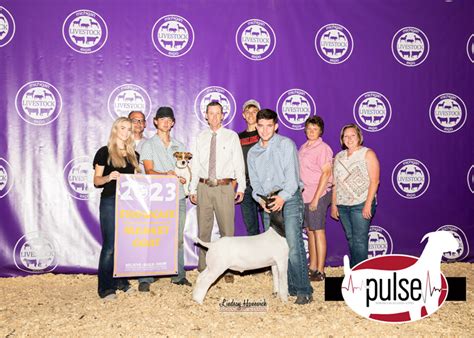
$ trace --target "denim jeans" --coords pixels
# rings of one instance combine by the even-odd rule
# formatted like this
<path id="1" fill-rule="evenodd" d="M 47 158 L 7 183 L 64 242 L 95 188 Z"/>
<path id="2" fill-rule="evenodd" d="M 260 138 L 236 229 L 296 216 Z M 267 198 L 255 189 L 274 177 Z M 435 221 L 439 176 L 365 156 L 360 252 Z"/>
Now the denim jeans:
<path id="1" fill-rule="evenodd" d="M 301 192 L 298 191 L 284 203 L 283 214 L 285 225 L 286 238 L 289 248 L 288 277 L 288 288 L 289 294 L 293 296 L 296 295 L 308 296 L 312 294 L 313 290 L 309 282 L 307 261 L 302 234 L 302 227 L 304 211 L 304 204 L 302 199 Z M 270 221 L 269 213 L 264 213 L 264 224 L 266 229 L 268 229 Z"/>
<path id="2" fill-rule="evenodd" d="M 371 219 L 365 219 L 362 214 L 362 210 L 364 206 L 365 202 L 353 206 L 337 205 L 340 219 L 342 223 L 349 246 L 350 258 L 350 266 L 352 267 L 368 258 L 368 235 Z M 374 215 L 376 207 L 374 199 L 371 207 L 372 219 Z"/>
<path id="3" fill-rule="evenodd" d="M 256 235 L 260 233 L 259 224 L 259 204 L 253 199 L 252 194 L 253 189 L 252 188 L 249 181 L 247 181 L 247 186 L 244 193 L 244 197 L 242 202 L 240 205 L 243 220 L 246 227 L 248 236 Z"/>

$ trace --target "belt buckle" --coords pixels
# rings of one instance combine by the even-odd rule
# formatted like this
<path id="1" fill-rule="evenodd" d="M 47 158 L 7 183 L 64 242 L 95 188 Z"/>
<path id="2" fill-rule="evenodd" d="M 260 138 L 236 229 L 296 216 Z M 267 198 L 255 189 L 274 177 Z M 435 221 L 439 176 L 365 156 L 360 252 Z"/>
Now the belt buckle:
<path id="1" fill-rule="evenodd" d="M 218 186 L 218 181 L 215 177 L 214 179 L 208 179 L 206 183 L 209 187 L 214 187 Z"/>

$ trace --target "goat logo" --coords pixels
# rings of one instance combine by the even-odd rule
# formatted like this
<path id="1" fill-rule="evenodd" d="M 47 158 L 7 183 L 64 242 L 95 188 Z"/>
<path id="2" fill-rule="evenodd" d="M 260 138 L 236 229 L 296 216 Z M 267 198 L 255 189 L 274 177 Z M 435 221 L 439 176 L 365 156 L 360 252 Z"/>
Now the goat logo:
<path id="1" fill-rule="evenodd" d="M 50 83 L 42 81 L 33 81 L 27 83 L 20 88 L 16 94 L 15 103 L 17 112 L 22 119 L 26 122 L 35 125 L 46 125 L 54 121 L 60 114 L 62 107 L 62 99 L 58 90 Z"/>
<path id="2" fill-rule="evenodd" d="M 467 109 L 463 100 L 456 95 L 449 93 L 445 93 L 436 97 L 432 102 L 430 106 L 429 114 L 431 122 L 435 128 L 444 133 L 453 133 L 462 128 L 466 121 L 467 117 Z"/>
<path id="3" fill-rule="evenodd" d="M 93 177 L 91 161 L 88 156 L 83 156 L 74 159 L 67 163 L 64 169 L 64 176 L 67 192 L 73 197 L 80 200 L 89 200 L 89 195 L 93 190 Z"/>
<path id="4" fill-rule="evenodd" d="M 340 24 L 332 23 L 333 24 L 328 24 L 319 29 L 315 37 L 315 48 L 321 59 L 330 64 L 339 64 L 344 62 L 349 58 L 352 53 L 354 44 L 350 31 Z"/>
<path id="5" fill-rule="evenodd" d="M 392 173 L 392 185 L 396 192 L 401 196 L 408 199 L 414 199 L 419 197 L 427 191 L 430 181 L 430 177 L 428 169 L 421 161 L 414 159 L 407 159 L 398 163 L 395 167 Z"/>
<path id="6" fill-rule="evenodd" d="M 147 119 L 151 111 L 151 101 L 150 97 L 145 89 L 135 84 L 123 84 L 114 89 L 109 96 L 108 101 L 108 110 L 110 115 L 114 121 L 117 117 L 126 116 L 132 111 L 142 111 Z"/>
<path id="7" fill-rule="evenodd" d="M 276 36 L 272 27 L 264 21 L 257 19 L 250 19 L 241 24 L 236 32 L 235 39 L 237 47 L 241 54 L 252 61 L 260 61 L 269 57 L 273 52 L 276 46 Z"/>
<path id="8" fill-rule="evenodd" d="M 410 67 L 418 66 L 425 61 L 429 53 L 429 41 L 424 32 L 417 28 L 413 27 L 404 27 L 395 33 L 393 37 L 391 46 L 393 55 L 400 64 Z"/>
<path id="9" fill-rule="evenodd" d="M 153 26 L 151 36 L 154 47 L 162 54 L 168 57 L 179 57 L 184 55 L 190 51 L 194 42 L 194 31 L 192 25 L 183 17 L 176 15 L 166 15 L 157 20 Z"/>
<path id="10" fill-rule="evenodd" d="M 382 94 L 374 91 L 370 91 L 359 96 L 354 105 L 353 110 L 354 119 L 361 128 L 370 132 L 376 132 L 385 128 L 390 121 L 392 113 L 391 105 L 387 98 Z"/>
<path id="11" fill-rule="evenodd" d="M 45 273 L 53 271 L 56 267 L 58 263 L 56 257 L 57 256 L 56 247 L 57 247 L 51 239 L 46 233 L 37 231 L 24 234 L 16 243 L 13 252 L 13 259 L 16 266 L 19 270 L 30 273 Z"/>
<path id="12" fill-rule="evenodd" d="M 393 250 L 393 242 L 391 236 L 387 230 L 379 226 L 371 225 L 369 229 L 368 244 L 369 258 L 390 254 L 392 254 Z"/>
<path id="13" fill-rule="evenodd" d="M 474 62 L 474 34 L 472 34 L 469 38 L 467 42 L 466 50 L 467 52 L 468 57 L 473 64 Z"/>
<path id="14" fill-rule="evenodd" d="M 2 6 L 0 6 L 0 48 L 5 46 L 12 40 L 15 33 L 15 22 L 13 17 L 7 9 Z"/>
<path id="15" fill-rule="evenodd" d="M 464 231 L 458 227 L 454 225 L 443 225 L 435 231 L 449 231 L 458 242 L 458 249 L 449 251 L 443 253 L 442 260 L 445 262 L 458 262 L 464 260 L 469 254 L 469 242 L 467 237 Z"/>
<path id="16" fill-rule="evenodd" d="M 428 240 L 421 257 L 394 254 L 371 258 L 360 263 L 350 269 L 348 255 L 344 256 L 344 277 L 341 288 L 342 295 L 347 305 L 356 313 L 368 319 L 382 322 L 393 323 L 412 322 L 431 315 L 441 307 L 447 297 L 448 289 L 447 281 L 440 269 L 440 263 L 443 252 L 456 250 L 458 242 L 449 231 L 439 231 L 426 234 L 420 242 Z"/>
<path id="17" fill-rule="evenodd" d="M 11 189 L 13 185 L 13 170 L 12 172 L 9 162 L 4 159 L 0 157 L 0 199 L 4 197 L 8 194 Z"/>
<path id="18" fill-rule="evenodd" d="M 72 13 L 64 20 L 62 29 L 63 39 L 70 48 L 76 52 L 84 54 L 89 54 L 99 51 L 105 44 L 108 37 L 108 29 L 105 20 L 98 14 L 91 10 L 81 9 Z"/>
<path id="19" fill-rule="evenodd" d="M 196 116 L 200 122 L 207 126 L 208 124 L 205 116 L 207 105 L 211 102 L 218 102 L 222 105 L 224 118 L 223 117 L 222 125 L 225 126 L 229 124 L 233 119 L 235 115 L 236 109 L 236 105 L 234 97 L 231 92 L 224 88 L 216 86 L 210 86 L 202 90 L 196 97 L 194 104 L 194 111 Z"/>
<path id="20" fill-rule="evenodd" d="M 313 115 L 316 115 L 316 106 L 314 100 L 309 93 L 301 89 L 291 89 L 286 91 L 279 97 L 276 110 L 279 117 L 279 122 L 286 126 L 287 128 L 295 130 L 300 130 L 304 129 L 304 124 L 307 118 Z"/>

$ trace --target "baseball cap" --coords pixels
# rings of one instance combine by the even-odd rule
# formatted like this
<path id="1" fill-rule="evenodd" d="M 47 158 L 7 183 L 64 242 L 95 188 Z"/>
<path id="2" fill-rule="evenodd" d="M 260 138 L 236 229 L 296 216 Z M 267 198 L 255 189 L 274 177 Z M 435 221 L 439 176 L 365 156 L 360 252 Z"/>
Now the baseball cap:
<path id="1" fill-rule="evenodd" d="M 259 111 L 261 109 L 260 104 L 259 102 L 254 99 L 249 99 L 251 100 L 246 101 L 243 106 L 243 110 L 245 110 L 248 106 L 252 105 L 257 107 Z"/>
<path id="2" fill-rule="evenodd" d="M 174 122 L 175 120 L 174 114 L 172 108 L 168 107 L 160 107 L 157 111 L 155 117 L 156 118 L 163 118 L 167 117 L 172 119 Z"/>

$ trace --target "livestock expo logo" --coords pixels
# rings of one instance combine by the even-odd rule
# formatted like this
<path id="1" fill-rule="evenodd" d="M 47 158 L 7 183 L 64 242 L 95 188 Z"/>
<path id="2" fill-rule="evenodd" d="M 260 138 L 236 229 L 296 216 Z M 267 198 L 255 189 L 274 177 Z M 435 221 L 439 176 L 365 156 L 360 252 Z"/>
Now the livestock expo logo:
<path id="1" fill-rule="evenodd" d="M 264 21 L 257 19 L 250 19 L 241 24 L 237 30 L 235 38 L 237 47 L 242 55 L 251 60 L 258 61 L 268 58 L 273 52 L 276 46 L 276 36 L 271 26 Z"/>
<path id="2" fill-rule="evenodd" d="M 448 292 L 448 286 L 447 281 L 440 269 L 440 263 L 443 252 L 454 251 L 458 248 L 458 242 L 449 231 L 438 231 L 426 234 L 421 241 L 428 241 L 420 257 L 395 254 L 371 258 L 360 263 L 350 269 L 348 255 L 344 256 L 344 277 L 341 287 L 341 291 L 346 304 L 356 313 L 368 319 L 382 322 L 393 323 L 412 322 L 431 315 L 440 308 L 446 299 Z"/>
<path id="3" fill-rule="evenodd" d="M 1 6 L 0 7 L 0 48 L 5 46 L 12 40 L 15 33 L 15 22 L 13 17 L 7 9 Z"/>
<path id="4" fill-rule="evenodd" d="M 15 245 L 13 252 L 13 259 L 17 268 L 25 272 L 32 273 L 45 273 L 53 271 L 56 267 L 58 263 L 56 258 L 57 254 L 56 250 L 56 246 L 52 239 L 45 232 L 35 231 L 26 234 L 19 239 Z"/>
<path id="5" fill-rule="evenodd" d="M 61 112 L 62 106 L 62 99 L 60 93 L 54 86 L 47 82 L 41 81 L 33 81 L 27 83 L 20 88 L 16 95 L 15 104 L 17 112 L 22 119 L 26 122 L 35 125 L 46 125 L 54 121 L 58 117 Z"/>
<path id="6" fill-rule="evenodd" d="M 64 169 L 63 174 L 67 191 L 73 197 L 80 200 L 85 200 L 89 199 L 89 195 L 93 189 L 93 177 L 91 161 L 87 156 L 83 156 L 74 159 L 67 163 Z"/>
<path id="7" fill-rule="evenodd" d="M 233 119 L 235 115 L 236 109 L 236 103 L 234 98 L 232 94 L 226 89 L 221 87 L 215 86 L 211 86 L 202 90 L 197 96 L 194 103 L 194 110 L 196 116 L 200 122 L 207 126 L 208 124 L 206 118 L 206 111 L 207 105 L 211 102 L 218 102 L 222 105 L 224 118 L 222 124 L 224 126 L 228 125 Z"/>
<path id="8" fill-rule="evenodd" d="M 467 117 L 467 109 L 463 100 L 454 94 L 446 93 L 438 96 L 431 102 L 429 114 L 431 122 L 435 128 L 445 133 L 452 133 L 458 131 L 465 124 Z"/>
<path id="9" fill-rule="evenodd" d="M 392 113 L 391 105 L 386 97 L 378 92 L 370 91 L 359 96 L 354 105 L 353 110 L 354 119 L 361 128 L 367 131 L 372 132 L 380 131 L 386 127 L 390 121 Z"/>
<path id="10" fill-rule="evenodd" d="M 10 191 L 13 185 L 13 172 L 8 161 L 0 157 L 0 198 L 2 198 L 7 195 L 9 191 Z"/>
<path id="11" fill-rule="evenodd" d="M 195 36 L 193 28 L 189 22 L 183 17 L 175 15 L 166 15 L 157 20 L 153 27 L 151 35 L 154 46 L 160 53 L 168 57 L 179 57 L 184 55 L 189 52 L 193 45 Z"/>
<path id="12" fill-rule="evenodd" d="M 395 167 L 392 173 L 392 184 L 396 192 L 401 196 L 408 199 L 414 199 L 419 197 L 425 193 L 429 186 L 430 180 L 429 171 L 423 163 L 415 159 L 407 159 L 398 163 Z"/>
<path id="13" fill-rule="evenodd" d="M 387 230 L 382 227 L 371 225 L 369 229 L 368 244 L 368 252 L 369 250 L 368 257 L 370 258 L 383 255 L 392 254 L 393 250 L 393 242 L 391 236 Z"/>
<path id="14" fill-rule="evenodd" d="M 115 88 L 109 96 L 108 101 L 108 109 L 109 113 L 114 120 L 118 117 L 127 116 L 132 111 L 142 111 L 147 119 L 151 110 L 151 100 L 146 90 L 139 86 L 134 84 L 125 84 Z"/>
<path id="15" fill-rule="evenodd" d="M 427 37 L 424 32 L 417 28 L 413 27 L 405 27 L 396 32 L 392 40 L 392 53 L 397 61 L 402 65 L 411 67 L 419 65 L 425 61 L 429 53 L 429 42 Z"/>
<path id="16" fill-rule="evenodd" d="M 468 57 L 473 64 L 474 62 L 474 34 L 472 34 L 469 38 L 467 44 L 466 49 Z"/>
<path id="17" fill-rule="evenodd" d="M 354 42 L 351 34 L 344 26 L 337 24 L 329 24 L 324 26 L 316 33 L 315 42 L 315 47 L 318 54 L 325 62 L 332 64 L 340 64 L 347 60 L 350 56 L 353 50 Z"/>
<path id="18" fill-rule="evenodd" d="M 474 194 L 474 165 L 472 165 L 469 170 L 467 176 L 467 184 L 470 191 Z"/>
<path id="19" fill-rule="evenodd" d="M 103 18 L 98 14 L 92 11 L 81 9 L 83 10 L 78 10 L 70 14 L 64 21 L 62 29 L 63 37 L 68 46 L 73 50 L 79 53 L 88 54 L 96 52 L 104 46 L 108 37 L 108 28 Z"/>
<path id="20" fill-rule="evenodd" d="M 279 122 L 286 126 L 288 128 L 295 130 L 300 130 L 304 129 L 304 124 L 307 118 L 308 118 L 312 115 L 316 115 L 316 106 L 314 101 L 310 94 L 301 89 L 290 89 L 285 92 L 279 97 L 276 108 L 279 118 Z"/>
<path id="21" fill-rule="evenodd" d="M 458 227 L 454 225 L 443 225 L 435 231 L 449 231 L 458 242 L 458 249 L 444 252 L 442 258 L 444 262 L 456 262 L 461 261 L 466 258 L 469 254 L 469 242 L 465 232 Z"/>

